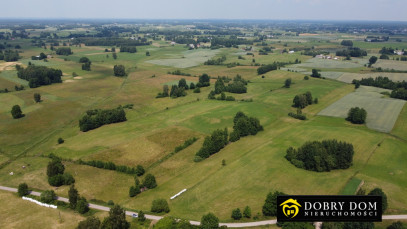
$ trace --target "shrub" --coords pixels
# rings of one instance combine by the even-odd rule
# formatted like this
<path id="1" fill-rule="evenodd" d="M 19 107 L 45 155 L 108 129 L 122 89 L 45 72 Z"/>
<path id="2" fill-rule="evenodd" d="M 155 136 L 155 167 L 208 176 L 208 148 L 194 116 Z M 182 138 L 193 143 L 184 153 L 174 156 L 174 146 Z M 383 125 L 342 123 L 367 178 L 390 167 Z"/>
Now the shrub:
<path id="1" fill-rule="evenodd" d="M 43 192 L 42 192 L 40 196 L 40 198 L 41 202 L 48 203 L 50 203 L 54 201 L 55 198 L 56 200 L 56 195 L 54 191 L 52 190 L 47 190 Z"/>
<path id="2" fill-rule="evenodd" d="M 60 136 L 57 141 L 59 143 L 57 144 L 61 144 L 65 142 L 64 141 Z"/>
<path id="3" fill-rule="evenodd" d="M 136 167 L 136 174 L 137 176 L 141 176 L 145 173 L 145 169 L 142 167 L 144 166 L 138 165 Z"/>
<path id="4" fill-rule="evenodd" d="M 251 208 L 248 206 L 246 206 L 243 212 L 243 216 L 246 218 L 251 218 Z"/>
<path id="5" fill-rule="evenodd" d="M 81 221 L 78 225 L 77 228 L 78 229 L 100 229 L 101 224 L 100 219 L 94 216 L 89 216 L 91 217 L 87 217 L 86 220 Z"/>
<path id="6" fill-rule="evenodd" d="M 125 68 L 123 65 L 115 65 L 113 71 L 114 69 L 114 76 L 116 76 L 121 77 L 126 75 Z"/>
<path id="7" fill-rule="evenodd" d="M 86 199 L 87 198 L 81 197 L 77 202 L 76 207 L 76 211 L 80 213 L 80 214 L 84 214 L 89 211 L 89 206 L 87 205 L 89 205 Z"/>
<path id="8" fill-rule="evenodd" d="M 291 111 L 288 115 L 296 119 L 302 120 L 306 120 L 306 116 L 302 114 L 296 114 L 292 112 Z"/>
<path id="9" fill-rule="evenodd" d="M 155 199 L 157 200 L 153 200 L 151 208 L 151 212 L 159 213 L 163 212 L 167 213 L 170 212 L 169 206 L 166 200 L 164 199 Z"/>
<path id="10" fill-rule="evenodd" d="M 21 197 L 29 194 L 29 192 L 28 185 L 25 183 L 20 183 L 18 187 L 18 195 Z"/>
<path id="11" fill-rule="evenodd" d="M 41 95 L 38 93 L 34 93 L 34 101 L 37 103 L 41 102 Z"/>

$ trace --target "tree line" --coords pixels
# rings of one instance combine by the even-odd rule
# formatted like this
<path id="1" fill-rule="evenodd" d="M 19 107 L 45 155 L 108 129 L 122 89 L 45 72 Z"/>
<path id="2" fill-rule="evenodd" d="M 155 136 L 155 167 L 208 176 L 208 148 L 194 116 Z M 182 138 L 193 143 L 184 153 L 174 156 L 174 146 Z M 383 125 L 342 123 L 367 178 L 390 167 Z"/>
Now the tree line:
<path id="1" fill-rule="evenodd" d="M 137 50 L 136 46 L 121 46 L 120 48 L 120 52 L 136 53 L 137 51 Z"/>
<path id="2" fill-rule="evenodd" d="M 81 131 L 86 132 L 90 130 L 95 129 L 101 126 L 108 124 L 122 122 L 126 121 L 126 114 L 124 110 L 120 105 L 118 108 L 112 109 L 106 109 L 104 110 L 100 109 L 88 110 L 84 116 L 79 120 L 79 126 Z"/>
<path id="3" fill-rule="evenodd" d="M 72 50 L 70 49 L 72 48 L 66 47 L 61 47 L 57 49 L 56 52 L 57 55 L 65 55 L 67 56 L 73 54 Z"/>
<path id="4" fill-rule="evenodd" d="M 122 38 L 79 38 L 74 40 L 78 43 L 83 43 L 87 46 L 114 46 L 118 47 L 125 46 L 142 46 L 149 45 L 152 43 L 151 42 L 135 40 L 126 39 Z"/>
<path id="5" fill-rule="evenodd" d="M 79 158 L 78 163 L 82 165 L 86 165 L 102 169 L 110 170 L 114 170 L 120 172 L 128 174 L 136 174 L 137 176 L 141 176 L 145 173 L 145 169 L 140 165 L 135 166 L 137 167 L 131 167 L 123 165 L 116 165 L 115 163 L 111 162 L 105 162 L 98 160 L 84 161 L 80 159 Z"/>
<path id="6" fill-rule="evenodd" d="M 258 68 L 257 71 L 258 75 L 264 74 L 270 71 L 278 70 L 281 67 L 285 66 L 288 63 L 278 62 L 274 62 L 274 63 L 266 65 L 264 65 Z"/>
<path id="7" fill-rule="evenodd" d="M 324 140 L 321 142 L 317 141 L 307 142 L 297 149 L 290 147 L 287 149 L 285 158 L 298 168 L 319 172 L 328 171 L 335 169 L 345 169 L 349 168 L 352 164 L 354 152 L 354 149 L 352 144 L 335 140 Z"/>
<path id="8" fill-rule="evenodd" d="M 40 66 L 30 65 L 26 68 L 20 67 L 18 64 L 18 68 L 16 65 L 16 69 L 18 70 L 17 76 L 21 79 L 23 79 L 29 81 L 29 86 L 30 88 L 34 88 L 38 87 L 42 85 L 49 85 L 53 83 L 60 83 L 62 82 L 61 78 L 62 74 L 62 71 L 58 69 L 49 68 L 44 66 Z"/>
<path id="9" fill-rule="evenodd" d="M 9 62 L 18 61 L 20 58 L 19 53 L 16 49 L 15 51 L 11 50 L 5 50 L 3 53 L 0 49 L 0 60 L 5 60 L 3 61 Z"/>
<path id="10" fill-rule="evenodd" d="M 380 77 L 373 78 L 371 77 L 367 78 L 363 78 L 360 80 L 353 80 L 352 83 L 356 85 L 354 86 L 357 87 L 357 85 L 361 85 L 377 87 L 392 90 L 390 97 L 395 98 L 406 100 L 407 100 L 407 82 L 405 81 L 399 82 L 395 82 L 386 77 L 378 76 Z"/>
<path id="11" fill-rule="evenodd" d="M 336 52 L 336 56 L 343 56 L 358 57 L 367 56 L 367 51 L 361 49 L 356 47 L 352 47 L 354 48 L 349 48 L 346 50 L 338 51 Z"/>

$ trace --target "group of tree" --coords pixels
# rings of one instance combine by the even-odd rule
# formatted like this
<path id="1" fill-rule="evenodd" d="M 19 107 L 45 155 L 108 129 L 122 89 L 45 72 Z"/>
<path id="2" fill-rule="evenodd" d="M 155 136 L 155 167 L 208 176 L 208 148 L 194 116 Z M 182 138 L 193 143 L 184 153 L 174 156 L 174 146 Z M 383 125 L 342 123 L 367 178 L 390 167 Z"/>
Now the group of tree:
<path id="1" fill-rule="evenodd" d="M 284 64 L 280 64 L 280 63 L 275 62 L 272 64 L 264 65 L 258 68 L 257 71 L 258 75 L 264 74 L 270 71 L 278 70 L 280 68 L 278 67 L 284 66 Z"/>
<path id="2" fill-rule="evenodd" d="M 14 89 L 15 87 L 15 91 L 20 91 L 24 90 L 24 86 L 23 85 L 17 86 L 19 85 L 15 85 Z"/>
<path id="3" fill-rule="evenodd" d="M 61 159 L 57 157 L 52 157 L 51 161 L 48 163 L 47 168 L 48 183 L 52 186 L 58 187 L 62 185 L 70 185 L 74 183 L 75 183 L 75 179 L 73 177 L 70 173 L 64 173 L 65 169 L 65 167 L 62 163 Z"/>
<path id="4" fill-rule="evenodd" d="M 129 192 L 129 196 L 132 197 L 136 196 L 142 192 L 144 190 L 151 189 L 155 189 L 153 188 L 157 187 L 157 183 L 154 175 L 153 175 L 149 173 L 144 178 L 143 182 L 141 184 L 138 178 L 138 175 L 134 177 L 135 185 L 130 187 Z"/>
<path id="5" fill-rule="evenodd" d="M 349 48 L 346 50 L 338 51 L 336 52 L 336 56 L 343 56 L 358 57 L 367 56 L 367 51 L 361 49 L 356 47 L 351 47 L 353 48 Z"/>
<path id="6" fill-rule="evenodd" d="M 67 56 L 73 54 L 73 53 L 70 47 L 61 47 L 57 49 L 56 50 L 56 54 L 59 55 L 63 55 Z"/>
<path id="7" fill-rule="evenodd" d="M 86 220 L 79 222 L 77 229 L 128 229 L 130 228 L 130 224 L 126 219 L 126 217 L 125 210 L 118 205 L 114 205 L 109 211 L 109 215 L 108 216 L 104 218 L 103 222 L 100 221 L 97 217 L 93 216 L 88 217 Z"/>
<path id="8" fill-rule="evenodd" d="M 216 47 L 220 46 L 229 47 L 236 47 L 236 46 L 245 44 L 246 45 L 252 45 L 253 43 L 253 41 L 245 39 L 238 38 L 235 36 L 230 36 L 230 38 L 221 38 L 215 37 L 211 39 L 211 47 Z"/>
<path id="9" fill-rule="evenodd" d="M 210 76 L 208 74 L 204 73 L 200 76 L 199 77 L 199 81 L 196 85 L 196 87 L 206 87 L 210 86 Z"/>
<path id="10" fill-rule="evenodd" d="M 115 65 L 113 69 L 114 73 L 114 76 L 121 77 L 126 76 L 125 67 L 122 65 Z"/>
<path id="11" fill-rule="evenodd" d="M 40 55 L 36 56 L 32 56 L 31 59 L 32 60 L 40 60 L 47 59 L 47 55 L 45 55 L 45 54 L 41 52 Z"/>
<path id="12" fill-rule="evenodd" d="M 356 85 L 360 85 L 371 86 L 392 90 L 390 97 L 395 98 L 406 100 L 407 100 L 407 83 L 406 81 L 396 82 L 393 81 L 387 77 L 386 77 L 378 76 L 380 77 L 373 78 L 371 77 L 367 78 L 363 78 L 360 80 L 353 80 L 352 83 Z"/>
<path id="13" fill-rule="evenodd" d="M 81 197 L 78 192 L 78 191 L 72 183 L 68 192 L 69 207 L 74 210 L 75 210 L 81 214 L 84 214 L 89 211 L 89 204 L 85 197 Z"/>
<path id="14" fill-rule="evenodd" d="M 246 206 L 243 212 L 243 215 L 240 209 L 238 208 L 237 208 L 233 210 L 232 211 L 231 218 L 235 220 L 239 220 L 243 217 L 247 218 L 251 218 L 251 208 L 248 206 Z"/>
<path id="15" fill-rule="evenodd" d="M 354 152 L 353 145 L 349 143 L 337 141 L 338 140 L 324 140 L 321 142 L 317 141 L 307 142 L 297 149 L 290 147 L 287 149 L 285 158 L 298 168 L 319 172 L 328 171 L 335 169 L 345 169 L 349 168 L 352 164 Z"/>
<path id="16" fill-rule="evenodd" d="M 352 40 L 342 40 L 341 45 L 351 47 L 353 47 L 353 43 Z"/>
<path id="17" fill-rule="evenodd" d="M 380 54 L 387 55 L 394 55 L 394 51 L 395 51 L 393 48 L 389 47 L 390 48 L 383 47 L 379 52 Z"/>
<path id="18" fill-rule="evenodd" d="M 257 118 L 251 117 L 246 116 L 243 112 L 237 112 L 234 118 L 233 132 L 229 136 L 227 128 L 223 130 L 219 129 L 212 132 L 211 136 L 206 136 L 203 144 L 200 150 L 196 153 L 195 158 L 197 162 L 209 157 L 214 154 L 218 152 L 227 145 L 229 141 L 234 142 L 238 140 L 242 137 L 250 135 L 256 135 L 258 132 L 263 130 L 263 128 L 260 124 L 259 120 Z"/>
<path id="19" fill-rule="evenodd" d="M 120 52 L 136 53 L 137 51 L 137 50 L 136 46 L 121 46 L 120 48 Z"/>
<path id="20" fill-rule="evenodd" d="M 294 118 L 297 119 L 302 120 L 306 120 L 306 115 L 303 114 L 301 108 L 298 107 L 297 109 L 297 113 L 293 113 L 293 112 L 288 113 L 289 116 Z"/>
<path id="21" fill-rule="evenodd" d="M 240 112 L 237 112 L 233 120 L 234 124 L 233 126 L 233 130 L 230 134 L 229 141 L 233 142 L 237 141 L 242 137 L 250 135 L 256 135 L 258 132 L 263 130 L 263 126 L 260 125 L 260 121 L 257 118 L 248 116 L 242 112 L 238 111 Z"/>
<path id="22" fill-rule="evenodd" d="M 211 59 L 204 62 L 204 65 L 222 65 L 225 60 L 226 62 L 226 57 L 227 56 L 223 55 L 220 57 L 215 59 Z"/>
<path id="23" fill-rule="evenodd" d="M 293 100 L 293 107 L 301 108 L 302 109 L 309 105 L 311 105 L 318 100 L 316 99 L 313 100 L 311 92 L 307 91 L 306 93 L 302 94 L 296 95 Z"/>
<path id="24" fill-rule="evenodd" d="M 49 85 L 53 83 L 60 83 L 62 82 L 61 78 L 62 74 L 62 71 L 58 69 L 49 68 L 44 66 L 40 66 L 30 65 L 29 66 L 25 68 L 21 67 L 17 68 L 19 69 L 17 75 L 20 78 L 29 81 L 29 86 L 30 88 L 34 88 L 38 87 L 42 85 Z"/>
<path id="25" fill-rule="evenodd" d="M 87 161 L 79 160 L 78 163 L 82 165 L 86 165 L 102 169 L 110 170 L 114 170 L 120 172 L 128 174 L 135 174 L 139 176 L 141 176 L 143 175 L 145 171 L 143 167 L 144 166 L 138 165 L 135 167 L 131 167 L 123 165 L 116 165 L 115 163 L 111 162 L 104 162 L 99 160 L 95 160 Z"/>
<path id="26" fill-rule="evenodd" d="M 364 124 L 366 120 L 367 116 L 367 113 L 365 109 L 357 107 L 352 107 L 348 112 L 348 114 L 346 120 L 351 122 L 354 124 Z"/>
<path id="27" fill-rule="evenodd" d="M 82 57 L 81 59 L 80 57 L 79 63 L 82 63 L 82 70 L 90 71 L 91 69 L 91 63 L 90 59 L 86 57 Z"/>
<path id="28" fill-rule="evenodd" d="M 226 86 L 222 78 L 218 77 L 218 78 L 215 84 L 215 88 L 214 92 L 215 94 L 219 94 L 223 92 L 237 93 L 238 94 L 245 93 L 247 92 L 247 88 L 246 86 L 248 82 L 249 81 L 244 80 L 240 75 L 236 75 L 233 79 L 233 81 L 227 85 Z"/>
<path id="29" fill-rule="evenodd" d="M 88 110 L 84 116 L 79 120 L 79 126 L 81 131 L 86 132 L 90 130 L 95 129 L 101 126 L 108 124 L 122 122 L 126 121 L 126 114 L 124 110 L 120 105 L 118 108 L 112 109 L 103 109 L 105 110 L 100 109 Z"/>
<path id="30" fill-rule="evenodd" d="M 0 60 L 5 60 L 3 61 L 9 62 L 18 61 L 20 58 L 19 53 L 18 51 L 8 50 L 3 51 L 5 52 L 0 51 Z"/>
<path id="31" fill-rule="evenodd" d="M 18 119 L 24 117 L 25 115 L 23 114 L 21 109 L 19 105 L 14 105 L 11 110 L 11 114 L 14 119 Z"/>

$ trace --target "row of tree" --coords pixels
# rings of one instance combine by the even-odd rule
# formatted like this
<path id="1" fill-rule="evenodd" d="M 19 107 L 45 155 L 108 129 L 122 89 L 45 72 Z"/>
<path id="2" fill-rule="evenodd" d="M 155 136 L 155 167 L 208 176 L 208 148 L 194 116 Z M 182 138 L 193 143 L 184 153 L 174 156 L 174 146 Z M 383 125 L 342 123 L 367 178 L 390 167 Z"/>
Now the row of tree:
<path id="1" fill-rule="evenodd" d="M 25 68 L 18 66 L 19 67 L 15 66 L 18 71 L 17 76 L 22 79 L 29 81 L 29 86 L 30 88 L 34 88 L 38 87 L 42 85 L 49 85 L 53 83 L 61 83 L 62 81 L 61 77 L 62 75 L 62 71 L 58 69 L 49 68 L 44 66 L 40 66 L 30 65 L 29 66 Z"/>
<path id="2" fill-rule="evenodd" d="M 136 46 L 121 46 L 120 48 L 120 52 L 136 53 L 137 51 L 137 50 Z"/>
<path id="3" fill-rule="evenodd" d="M 78 160 L 78 162 L 79 164 L 86 165 L 102 169 L 113 170 L 124 173 L 129 174 L 136 174 L 137 176 L 141 176 L 145 173 L 145 169 L 140 165 L 135 166 L 137 167 L 131 167 L 123 165 L 116 165 L 115 163 L 111 162 L 105 162 L 97 160 L 93 160 L 89 161 Z"/>
<path id="4" fill-rule="evenodd" d="M 321 142 L 317 141 L 307 142 L 297 149 L 290 147 L 287 149 L 285 158 L 298 168 L 320 172 L 333 170 L 334 169 L 347 169 L 352 165 L 354 152 L 353 145 L 349 143 L 337 141 L 338 140 L 324 140 Z"/>
<path id="5" fill-rule="evenodd" d="M 124 110 L 120 105 L 118 108 L 112 109 L 106 109 L 104 110 L 100 109 L 88 110 L 84 116 L 79 120 L 79 126 L 81 131 L 86 132 L 90 130 L 95 129 L 101 126 L 108 124 L 122 122 L 126 121 L 126 114 Z"/>
<path id="6" fill-rule="evenodd" d="M 373 78 L 371 77 L 367 78 L 363 78 L 360 80 L 353 80 L 352 83 L 356 85 L 354 86 L 357 87 L 360 85 L 371 86 L 388 89 L 393 90 L 390 95 L 390 97 L 395 98 L 406 100 L 407 100 L 407 83 L 406 81 L 396 82 L 393 81 L 387 77 L 386 77 L 378 76 L 380 77 Z"/>
<path id="7" fill-rule="evenodd" d="M 59 55 L 63 55 L 67 56 L 73 54 L 73 53 L 70 47 L 61 47 L 57 49 L 56 50 L 56 54 Z"/>

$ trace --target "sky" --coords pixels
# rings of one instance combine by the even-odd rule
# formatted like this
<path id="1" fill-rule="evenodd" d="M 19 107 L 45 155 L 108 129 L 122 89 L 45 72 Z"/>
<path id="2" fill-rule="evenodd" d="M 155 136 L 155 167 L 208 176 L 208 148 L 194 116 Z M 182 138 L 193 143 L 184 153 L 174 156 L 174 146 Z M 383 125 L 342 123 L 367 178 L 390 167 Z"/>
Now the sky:
<path id="1" fill-rule="evenodd" d="M 359 20 L 382 21 L 407 21 L 407 0 L 198 0 L 102 0 L 0 0 L 2 10 L 0 18 L 62 18 L 85 19 L 89 18 L 102 19 L 255 19 L 278 20 Z"/>

